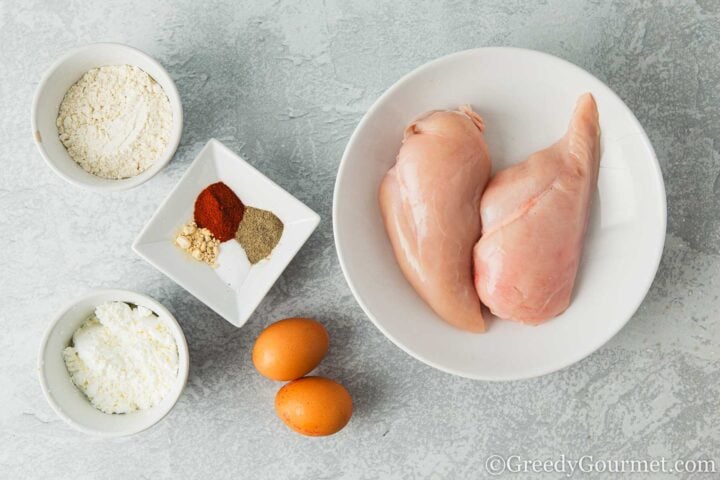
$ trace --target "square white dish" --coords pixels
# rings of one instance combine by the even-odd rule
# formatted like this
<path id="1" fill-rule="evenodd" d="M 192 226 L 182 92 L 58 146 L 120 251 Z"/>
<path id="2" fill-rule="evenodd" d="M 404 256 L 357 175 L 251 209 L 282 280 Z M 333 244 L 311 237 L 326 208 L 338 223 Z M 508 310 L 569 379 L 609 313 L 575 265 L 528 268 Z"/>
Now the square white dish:
<path id="1" fill-rule="evenodd" d="M 231 323 L 238 327 L 243 326 L 275 282 L 321 221 L 319 215 L 279 186 L 217 140 L 211 139 L 199 153 L 179 182 L 160 206 L 135 240 L 132 247 L 136 253 Z M 251 266 L 239 244 L 234 239 L 221 244 L 216 269 L 195 260 L 174 245 L 174 240 L 180 228 L 193 218 L 195 199 L 204 188 L 220 180 L 230 187 L 245 205 L 271 211 L 285 224 L 282 236 L 269 258 Z"/>

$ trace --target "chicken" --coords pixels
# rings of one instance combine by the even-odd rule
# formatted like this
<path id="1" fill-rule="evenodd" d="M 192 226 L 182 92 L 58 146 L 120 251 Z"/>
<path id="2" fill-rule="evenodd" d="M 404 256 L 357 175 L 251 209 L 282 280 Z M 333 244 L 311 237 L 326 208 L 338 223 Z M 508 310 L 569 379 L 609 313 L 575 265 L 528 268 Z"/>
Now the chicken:
<path id="1" fill-rule="evenodd" d="M 600 158 L 600 131 L 597 107 L 593 95 L 586 93 L 579 98 L 567 132 L 558 142 L 546 149 L 533 154 L 524 162 L 499 172 L 492 178 L 481 200 L 482 236 L 474 248 L 474 265 L 475 285 L 481 301 L 497 316 L 530 324 L 538 324 L 562 313 L 569 305 L 581 256 L 592 196 L 596 188 Z"/>
<path id="2" fill-rule="evenodd" d="M 481 233 L 480 216 L 480 198 L 489 178 L 491 165 L 483 134 L 483 121 L 468 105 L 457 111 L 435 111 L 426 113 L 406 128 L 402 145 L 394 165 L 384 177 L 379 190 L 379 201 L 386 229 L 399 265 L 406 278 L 420 296 L 442 319 L 458 328 L 473 332 L 484 332 L 484 324 L 480 301 L 474 289 L 472 273 L 472 250 Z"/>

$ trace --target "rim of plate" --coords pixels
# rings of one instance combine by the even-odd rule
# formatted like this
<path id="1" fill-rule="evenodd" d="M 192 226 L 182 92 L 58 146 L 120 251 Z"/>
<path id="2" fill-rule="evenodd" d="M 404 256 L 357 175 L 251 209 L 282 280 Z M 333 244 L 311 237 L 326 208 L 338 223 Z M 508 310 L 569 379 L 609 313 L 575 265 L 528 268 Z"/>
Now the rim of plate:
<path id="1" fill-rule="evenodd" d="M 590 77 L 606 88 L 609 94 L 615 99 L 638 129 L 632 135 L 637 135 L 649 152 L 652 165 L 661 193 L 662 231 L 666 232 L 667 224 L 667 200 L 663 176 L 655 151 L 644 129 L 632 111 L 612 89 L 594 75 L 573 63 L 551 54 L 535 50 L 515 47 L 481 47 L 452 53 L 427 62 L 406 74 L 394 83 L 379 97 L 375 101 L 363 116 L 353 132 L 347 144 L 340 162 L 334 188 L 332 213 L 333 227 L 333 237 L 339 262 L 345 279 L 354 297 L 365 314 L 380 331 L 393 343 L 407 354 L 427 365 L 444 372 L 469 379 L 500 382 L 525 380 L 550 374 L 570 366 L 588 357 L 613 338 L 630 320 L 643 302 L 656 276 L 664 249 L 665 233 L 655 253 L 653 273 L 643 280 L 642 288 L 644 292 L 635 303 L 629 316 L 621 322 L 605 336 L 596 341 L 591 348 L 579 355 L 570 355 L 566 360 L 547 368 L 532 369 L 519 375 L 500 377 L 473 374 L 447 367 L 430 360 L 419 353 L 409 348 L 400 340 L 388 332 L 374 316 L 357 290 L 353 281 L 350 277 L 344 259 L 344 253 L 338 238 L 337 217 L 337 208 L 339 193 L 339 184 L 345 169 L 349 153 L 354 147 L 360 134 L 373 114 L 388 97 L 404 87 L 407 81 L 442 63 L 466 56 L 471 56 L 490 51 L 504 51 L 512 54 L 521 53 L 543 57 L 547 60 L 561 64 L 566 68 L 577 71 Z"/>

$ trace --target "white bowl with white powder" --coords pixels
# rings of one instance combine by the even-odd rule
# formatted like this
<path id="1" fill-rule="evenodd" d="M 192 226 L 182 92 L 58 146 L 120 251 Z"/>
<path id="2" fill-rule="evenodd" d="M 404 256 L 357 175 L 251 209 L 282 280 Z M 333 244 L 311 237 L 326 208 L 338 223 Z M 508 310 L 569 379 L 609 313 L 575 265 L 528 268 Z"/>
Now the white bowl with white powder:
<path id="1" fill-rule="evenodd" d="M 140 185 L 158 173 L 172 158 L 179 144 L 183 123 L 183 115 L 179 93 L 169 74 L 159 63 L 141 51 L 125 45 L 110 43 L 97 43 L 75 49 L 58 60 L 46 73 L 37 88 L 33 102 L 31 115 L 33 135 L 37 147 L 49 166 L 62 178 L 75 185 L 97 191 L 112 191 L 125 190 Z"/>
<path id="2" fill-rule="evenodd" d="M 38 366 L 41 386 L 50 405 L 62 419 L 75 428 L 85 433 L 106 436 L 122 436 L 137 433 L 150 427 L 162 419 L 175 405 L 185 386 L 189 370 L 189 354 L 185 337 L 179 325 L 171 313 L 158 302 L 142 294 L 124 290 L 97 290 L 86 295 L 64 309 L 50 324 L 41 345 Z M 85 353 L 99 358 L 85 357 L 86 361 L 96 364 L 88 367 L 108 371 L 132 371 L 132 359 L 148 353 L 139 348 L 129 348 L 127 352 L 114 352 L 115 358 L 101 351 L 103 347 L 98 336 L 87 335 L 88 319 L 95 316 L 98 306 L 108 306 L 110 302 L 123 302 L 140 311 L 136 320 L 157 340 L 167 348 L 155 351 L 150 355 L 165 354 L 173 357 L 169 365 L 173 372 L 173 377 L 162 379 L 157 366 L 135 375 L 157 377 L 137 384 L 133 389 L 129 387 L 127 395 L 138 405 L 128 408 L 129 403 L 98 394 L 97 379 L 93 380 L 86 372 L 80 372 L 80 380 L 85 379 L 88 386 L 84 392 L 73 381 L 78 382 L 78 369 L 74 366 L 70 370 L 66 359 L 77 350 L 84 349 Z M 151 388 L 152 383 L 165 384 L 158 393 L 137 396 L 138 391 Z M 101 315 L 115 316 L 115 327 L 110 322 L 102 327 L 117 328 L 118 309 L 106 309 Z M 101 408 L 108 410 L 116 409 L 120 411 L 133 410 L 126 413 L 104 413 Z M 127 346 L 127 338 L 119 338 L 120 344 Z M 85 344 L 77 345 L 78 339 Z M 108 344 L 114 343 L 116 339 L 111 339 Z"/>

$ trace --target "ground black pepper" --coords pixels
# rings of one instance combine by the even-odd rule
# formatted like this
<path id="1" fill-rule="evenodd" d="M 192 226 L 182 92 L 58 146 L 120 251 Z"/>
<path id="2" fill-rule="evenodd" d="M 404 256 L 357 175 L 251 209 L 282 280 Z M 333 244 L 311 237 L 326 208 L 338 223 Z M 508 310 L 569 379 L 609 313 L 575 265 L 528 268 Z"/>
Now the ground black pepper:
<path id="1" fill-rule="evenodd" d="M 269 256 L 281 238 L 284 229 L 284 225 L 280 219 L 270 211 L 250 207 L 246 207 L 242 220 L 239 225 L 235 237 L 244 249 L 251 264 L 255 264 Z"/>

